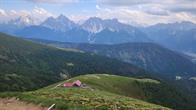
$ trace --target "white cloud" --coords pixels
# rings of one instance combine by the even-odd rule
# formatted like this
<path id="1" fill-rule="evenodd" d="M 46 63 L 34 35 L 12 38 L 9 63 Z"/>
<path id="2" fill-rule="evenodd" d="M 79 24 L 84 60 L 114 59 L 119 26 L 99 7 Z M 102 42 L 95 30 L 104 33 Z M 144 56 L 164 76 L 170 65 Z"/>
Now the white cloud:
<path id="1" fill-rule="evenodd" d="M 196 23 L 196 15 L 192 14 L 188 12 L 174 12 L 163 8 L 162 5 L 148 4 L 144 5 L 129 7 L 110 7 L 102 5 L 96 5 L 96 10 L 94 13 L 86 12 L 86 11 L 80 14 L 74 15 L 70 15 L 69 18 L 75 21 L 83 21 L 89 18 L 90 17 L 95 17 L 93 16 L 99 17 L 103 19 L 110 19 L 115 18 L 119 19 L 120 22 L 122 22 L 134 25 L 139 25 L 146 26 L 155 24 L 160 23 L 168 23 L 184 21 L 189 21 L 195 23 Z"/>
<path id="2" fill-rule="evenodd" d="M 28 1 L 40 3 L 77 3 L 79 1 L 77 0 L 25 0 Z"/>
<path id="3" fill-rule="evenodd" d="M 151 25 L 159 23 L 167 23 L 183 21 L 190 21 L 196 23 L 196 16 L 192 14 L 184 12 L 175 13 L 169 12 L 168 11 L 166 15 L 152 14 L 151 13 L 141 10 L 133 10 L 132 8 L 124 7 L 115 7 L 111 8 L 103 8 L 98 11 L 97 12 L 96 16 L 106 19 L 115 18 L 119 19 L 122 22 L 132 24 L 139 24 L 144 26 Z M 164 12 L 164 10 L 159 10 L 162 11 Z"/>
<path id="4" fill-rule="evenodd" d="M 6 14 L 4 10 L 2 9 L 0 9 L 0 16 L 5 16 Z"/>
<path id="5" fill-rule="evenodd" d="M 114 6 L 128 6 L 135 5 L 139 5 L 143 4 L 141 5 L 146 4 L 166 4 L 173 3 L 177 0 L 161 0 L 163 1 L 157 0 L 117 0 L 119 1 L 115 0 L 97 0 L 98 3 L 101 4 L 109 5 Z"/>
<path id="6" fill-rule="evenodd" d="M 193 14 L 196 14 L 196 0 L 160 0 L 162 1 L 158 0 L 117 0 L 119 1 L 115 0 L 97 0 L 97 3 L 100 5 L 115 7 L 129 7 L 140 6 L 144 6 L 145 8 L 146 4 L 148 6 L 160 6 L 165 10 L 179 12 L 189 12 Z"/>
<path id="7" fill-rule="evenodd" d="M 31 14 L 36 17 L 39 18 L 43 18 L 41 17 L 45 18 L 51 16 L 53 16 L 53 14 L 44 9 L 39 7 L 35 7 L 32 11 Z"/>
<path id="8" fill-rule="evenodd" d="M 6 10 L 0 9 L 0 23 L 3 22 L 7 21 L 6 20 L 7 14 L 5 11 Z"/>
<path id="9" fill-rule="evenodd" d="M 81 24 L 86 20 L 92 16 L 88 15 L 78 14 L 80 15 L 71 15 L 67 17 L 77 23 Z"/>
<path id="10" fill-rule="evenodd" d="M 0 9 L 0 20 L 1 24 L 3 22 L 7 22 L 13 19 L 15 19 L 21 17 L 28 16 L 35 20 L 36 23 L 38 23 L 42 21 L 48 17 L 51 16 L 55 16 L 46 10 L 42 8 L 38 7 L 34 7 L 33 9 L 29 11 L 25 10 L 18 10 L 20 11 L 12 10 L 6 11 L 2 9 Z"/>
<path id="11" fill-rule="evenodd" d="M 185 20 L 186 21 L 190 21 L 196 23 L 196 0 L 161 0 L 163 1 L 157 0 L 105 0 L 97 0 L 97 4 L 95 6 L 96 10 L 88 10 L 88 8 L 83 10 L 78 10 L 78 14 L 69 15 L 67 16 L 71 19 L 77 22 L 78 21 L 83 21 L 88 18 L 92 16 L 96 16 L 105 19 L 117 18 L 118 19 L 122 22 L 133 24 L 148 25 L 150 25 L 158 23 L 165 23 L 181 21 Z M 34 19 L 39 22 L 50 16 L 54 16 L 53 14 L 42 8 L 38 7 L 35 7 L 31 10 L 19 10 L 21 11 L 11 10 L 7 11 L 7 10 L 0 9 L 0 22 L 8 21 L 8 20 L 17 18 L 20 16 L 30 16 Z M 66 3 L 87 2 L 92 0 L 90 0 L 29 0 L 27 1 L 42 3 Z"/>
<path id="12" fill-rule="evenodd" d="M 189 13 L 183 12 L 179 13 L 176 13 L 175 16 L 177 18 L 181 21 L 190 21 L 196 23 L 196 15 L 193 15 Z"/>
<path id="13" fill-rule="evenodd" d="M 101 9 L 99 5 L 96 5 L 96 9 L 100 10 Z"/>
<path id="14" fill-rule="evenodd" d="M 146 5 L 141 5 L 135 8 L 135 10 L 146 12 L 146 13 L 154 15 L 167 16 L 169 13 L 169 11 L 163 8 L 162 5 L 155 4 L 157 5 L 153 4 L 150 4 Z"/>
<path id="15" fill-rule="evenodd" d="M 196 14 L 196 0 L 161 0 L 163 1 L 157 0 L 117 0 L 97 0 L 97 3 L 99 7 L 99 11 L 97 11 L 97 15 L 101 17 L 108 18 L 117 18 L 124 22 L 130 23 L 133 24 L 152 25 L 152 24 L 161 23 L 176 22 L 185 20 L 186 21 L 190 21 L 196 23 L 196 18 L 195 20 Z"/>
<path id="16" fill-rule="evenodd" d="M 97 0 L 98 3 L 108 5 L 124 6 L 136 5 L 147 4 L 164 4 L 162 5 L 167 4 L 177 4 L 186 3 L 190 3 L 188 4 L 195 2 L 195 0 L 161 0 L 163 1 L 157 0 L 117 0 L 119 1 L 115 0 Z"/>

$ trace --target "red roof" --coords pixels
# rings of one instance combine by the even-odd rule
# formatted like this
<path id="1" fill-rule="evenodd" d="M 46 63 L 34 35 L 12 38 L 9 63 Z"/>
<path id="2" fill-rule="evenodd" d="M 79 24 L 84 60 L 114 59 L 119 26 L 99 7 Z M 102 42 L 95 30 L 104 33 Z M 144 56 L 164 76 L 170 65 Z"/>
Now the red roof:
<path id="1" fill-rule="evenodd" d="M 73 85 L 73 83 L 64 83 L 64 87 L 72 87 Z"/>
<path id="2" fill-rule="evenodd" d="M 66 87 L 68 87 L 79 86 L 77 87 L 81 86 L 82 83 L 78 80 L 72 83 L 68 82 L 66 84 L 65 82 L 63 86 Z"/>

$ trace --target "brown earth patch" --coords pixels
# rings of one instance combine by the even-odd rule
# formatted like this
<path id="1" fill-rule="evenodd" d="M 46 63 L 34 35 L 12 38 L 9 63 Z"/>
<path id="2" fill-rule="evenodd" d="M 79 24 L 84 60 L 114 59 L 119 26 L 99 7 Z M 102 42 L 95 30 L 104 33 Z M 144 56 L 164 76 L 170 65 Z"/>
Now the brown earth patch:
<path id="1" fill-rule="evenodd" d="M 15 98 L 0 98 L 0 110 L 47 110 L 47 107 L 43 107 L 43 106 L 30 103 L 25 102 L 18 100 Z"/>

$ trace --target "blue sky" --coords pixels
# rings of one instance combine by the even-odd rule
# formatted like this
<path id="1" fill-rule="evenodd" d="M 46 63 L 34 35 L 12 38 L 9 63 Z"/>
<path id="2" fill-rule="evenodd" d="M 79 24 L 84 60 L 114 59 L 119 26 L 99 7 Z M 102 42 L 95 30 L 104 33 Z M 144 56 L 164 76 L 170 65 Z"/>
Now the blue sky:
<path id="1" fill-rule="evenodd" d="M 96 10 L 96 1 L 80 1 L 80 2 L 68 0 L 68 2 L 40 2 L 37 0 L 37 2 L 33 0 L 0 0 L 0 6 L 2 9 L 9 10 L 17 10 L 15 11 L 26 10 L 30 11 L 35 7 L 40 7 L 47 10 L 47 11 L 51 12 L 56 15 L 63 14 L 61 13 L 69 14 L 76 13 L 74 14 L 80 13 L 86 10 L 92 11 L 92 12 Z M 41 1 L 43 0 L 39 0 Z M 59 0 L 55 0 L 57 1 Z"/>
<path id="2" fill-rule="evenodd" d="M 4 22 L 7 20 L 14 19 L 21 16 L 27 16 L 25 15 L 31 16 L 37 20 L 38 19 L 43 20 L 50 16 L 54 16 L 55 17 L 62 14 L 75 21 L 78 22 L 78 21 L 87 19 L 90 17 L 95 16 L 100 17 L 104 19 L 110 19 L 115 18 L 119 19 L 119 21 L 131 24 L 148 25 L 159 23 L 165 23 L 185 21 L 190 21 L 196 23 L 196 0 L 161 0 L 163 1 L 157 0 L 101 0 L 0 0 L 0 22 Z"/>

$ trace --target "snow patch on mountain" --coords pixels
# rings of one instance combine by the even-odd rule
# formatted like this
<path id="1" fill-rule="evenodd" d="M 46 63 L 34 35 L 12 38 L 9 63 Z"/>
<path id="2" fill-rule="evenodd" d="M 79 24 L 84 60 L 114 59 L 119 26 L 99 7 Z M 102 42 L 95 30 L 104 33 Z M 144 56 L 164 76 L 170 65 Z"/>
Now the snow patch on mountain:
<path id="1" fill-rule="evenodd" d="M 15 19 L 9 21 L 8 24 L 10 24 L 19 26 L 23 27 L 21 26 L 26 26 L 33 25 L 37 24 L 35 20 L 36 19 L 31 18 L 33 17 L 27 16 L 20 16 L 19 18 Z"/>

